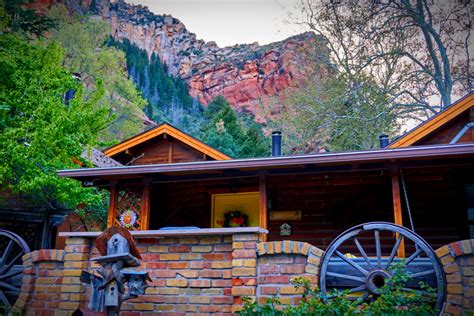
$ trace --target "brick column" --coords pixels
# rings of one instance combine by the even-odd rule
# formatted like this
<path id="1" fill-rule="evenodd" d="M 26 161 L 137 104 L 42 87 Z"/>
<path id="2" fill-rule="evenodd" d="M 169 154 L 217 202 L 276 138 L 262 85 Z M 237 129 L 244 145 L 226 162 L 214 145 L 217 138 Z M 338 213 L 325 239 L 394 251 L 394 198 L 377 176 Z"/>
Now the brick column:
<path id="1" fill-rule="evenodd" d="M 259 234 L 234 234 L 232 242 L 232 289 L 231 293 L 234 298 L 234 304 L 232 310 L 233 312 L 237 312 L 241 310 L 243 304 L 242 297 L 247 296 L 253 299 L 256 299 L 257 285 L 257 243 L 259 240 Z"/>
<path id="2" fill-rule="evenodd" d="M 14 313 L 30 315 L 42 314 L 45 315 L 52 315 L 59 305 L 62 278 L 63 260 L 63 250 L 42 249 L 26 254 L 22 257 L 23 261 L 23 275 L 22 284 L 19 297 L 13 307 Z"/>
<path id="3" fill-rule="evenodd" d="M 87 270 L 89 265 L 90 251 L 90 246 L 91 240 L 86 238 L 67 238 L 66 241 L 63 276 L 61 286 L 61 300 L 59 306 L 59 310 L 55 311 L 55 315 L 69 315 L 77 309 L 79 308 L 83 309 L 86 301 L 86 288 L 81 284 L 80 277 L 82 270 Z"/>
<path id="4" fill-rule="evenodd" d="M 455 242 L 437 249 L 436 253 L 440 260 L 446 274 L 447 290 L 447 294 L 446 301 L 443 308 L 442 315 L 462 315 L 467 312 L 470 314 L 474 312 L 474 256 L 473 252 L 474 246 L 474 240 L 464 240 Z"/>
<path id="5" fill-rule="evenodd" d="M 19 296 L 13 307 L 13 313 L 17 313 L 21 315 L 24 314 L 24 310 L 27 302 L 31 300 L 32 295 L 34 291 L 34 284 L 35 268 L 34 268 L 31 256 L 32 256 L 32 253 L 28 253 L 23 255 L 22 259 L 23 263 L 23 276 L 22 283 Z"/>

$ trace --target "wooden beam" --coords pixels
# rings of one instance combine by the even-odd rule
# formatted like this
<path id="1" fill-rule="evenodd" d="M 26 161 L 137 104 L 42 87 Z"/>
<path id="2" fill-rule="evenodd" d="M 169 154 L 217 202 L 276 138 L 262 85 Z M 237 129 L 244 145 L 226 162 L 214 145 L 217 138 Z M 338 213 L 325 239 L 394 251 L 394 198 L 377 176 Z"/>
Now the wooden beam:
<path id="1" fill-rule="evenodd" d="M 141 206 L 141 221 L 140 225 L 139 230 L 148 230 L 149 226 L 150 201 L 150 181 L 145 181 L 143 185 L 142 205 Z"/>
<path id="2" fill-rule="evenodd" d="M 267 213 L 267 194 L 266 183 L 266 179 L 264 175 L 260 175 L 259 181 L 260 201 L 260 227 L 266 229 L 268 228 Z M 267 235 L 265 234 L 261 234 L 261 239 L 264 243 L 267 239 Z"/>
<path id="3" fill-rule="evenodd" d="M 168 153 L 168 163 L 172 163 L 173 161 L 173 141 L 171 140 L 169 140 Z"/>
<path id="4" fill-rule="evenodd" d="M 398 225 L 403 226 L 403 222 L 401 204 L 400 186 L 399 179 L 399 169 L 394 166 L 391 170 L 391 176 L 392 192 L 393 202 L 394 222 Z M 405 258 L 405 245 L 403 239 L 397 251 L 397 256 L 400 258 Z"/>
<path id="5" fill-rule="evenodd" d="M 110 197 L 108 213 L 107 228 L 114 226 L 116 214 L 116 206 L 118 193 L 116 184 L 115 183 L 111 185 L 110 190 Z"/>

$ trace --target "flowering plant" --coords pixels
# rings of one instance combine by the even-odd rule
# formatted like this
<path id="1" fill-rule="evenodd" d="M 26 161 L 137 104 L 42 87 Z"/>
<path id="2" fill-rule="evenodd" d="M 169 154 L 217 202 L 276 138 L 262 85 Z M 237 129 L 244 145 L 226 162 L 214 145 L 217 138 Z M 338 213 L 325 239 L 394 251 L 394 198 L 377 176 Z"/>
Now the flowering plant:
<path id="1" fill-rule="evenodd" d="M 223 227 L 247 227 L 248 225 L 248 216 L 239 211 L 233 211 L 231 210 L 224 213 L 224 219 L 221 219 L 216 222 Z"/>
<path id="2" fill-rule="evenodd" d="M 136 213 L 132 210 L 127 210 L 121 214 L 120 218 L 120 222 L 121 226 L 129 230 L 133 228 L 136 223 L 137 219 L 137 217 Z"/>

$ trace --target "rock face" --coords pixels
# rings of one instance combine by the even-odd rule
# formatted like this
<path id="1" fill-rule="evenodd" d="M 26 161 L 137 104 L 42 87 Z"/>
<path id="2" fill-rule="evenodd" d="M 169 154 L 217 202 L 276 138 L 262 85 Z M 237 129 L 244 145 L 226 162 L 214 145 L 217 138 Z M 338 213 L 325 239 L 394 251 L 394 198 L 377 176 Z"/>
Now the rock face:
<path id="1" fill-rule="evenodd" d="M 89 6 L 89 11 L 111 22 L 112 34 L 118 41 L 126 38 L 149 54 L 157 54 L 162 62 L 166 63 L 170 74 L 180 77 L 188 82 L 191 95 L 198 98 L 205 105 L 216 96 L 223 95 L 233 107 L 241 111 L 247 111 L 257 115 L 258 108 L 265 105 L 282 91 L 289 87 L 295 87 L 309 75 L 323 77 L 328 75 L 329 69 L 327 58 L 322 58 L 323 62 L 319 61 L 318 71 L 310 74 L 308 69 L 315 69 L 309 66 L 310 62 L 306 53 L 317 50 L 323 56 L 327 56 L 327 51 L 313 33 L 305 33 L 291 37 L 282 41 L 263 46 L 253 43 L 220 48 L 213 42 L 206 42 L 196 38 L 195 34 L 188 31 L 183 23 L 170 15 L 155 15 L 146 6 L 126 4 L 123 0 L 112 1 L 108 0 L 66 0 L 71 8 Z M 256 117 L 257 121 L 263 121 L 264 117 Z"/>

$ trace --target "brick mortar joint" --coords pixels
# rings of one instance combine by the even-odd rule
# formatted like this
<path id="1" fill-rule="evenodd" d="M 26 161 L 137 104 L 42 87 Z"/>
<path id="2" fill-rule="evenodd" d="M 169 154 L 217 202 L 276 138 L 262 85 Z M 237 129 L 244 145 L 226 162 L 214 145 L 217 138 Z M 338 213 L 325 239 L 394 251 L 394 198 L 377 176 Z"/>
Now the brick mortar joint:
<path id="1" fill-rule="evenodd" d="M 64 250 L 50 249 L 39 249 L 41 250 L 36 250 L 31 252 L 30 255 L 24 262 L 31 260 L 31 263 L 36 264 L 34 263 L 47 262 L 64 262 L 65 252 Z"/>

